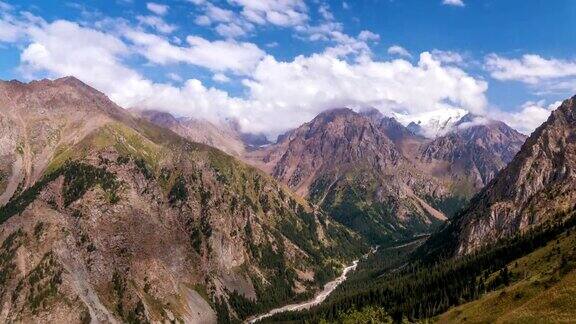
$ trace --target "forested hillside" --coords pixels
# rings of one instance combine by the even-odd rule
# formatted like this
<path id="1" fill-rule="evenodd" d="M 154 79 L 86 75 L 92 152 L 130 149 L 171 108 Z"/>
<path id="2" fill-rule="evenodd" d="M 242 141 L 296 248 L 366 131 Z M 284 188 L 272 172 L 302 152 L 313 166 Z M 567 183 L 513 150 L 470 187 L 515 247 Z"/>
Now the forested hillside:
<path id="1" fill-rule="evenodd" d="M 458 305 L 470 313 L 488 298 L 513 287 L 526 285 L 526 278 L 540 278 L 537 285 L 541 285 L 540 293 L 563 280 L 570 281 L 575 274 L 576 262 L 575 238 L 573 234 L 576 229 L 576 214 L 573 209 L 566 221 L 548 222 L 524 234 L 505 239 L 490 247 L 458 259 L 447 259 L 430 262 L 422 262 L 419 258 L 418 250 L 411 254 L 387 251 L 379 256 L 387 261 L 381 261 L 376 267 L 380 272 L 368 269 L 356 282 L 353 277 L 349 284 L 344 285 L 330 296 L 326 303 L 307 312 L 279 315 L 269 321 L 287 320 L 299 322 L 304 321 L 338 321 L 344 319 L 346 313 L 352 310 L 362 310 L 368 307 L 379 307 L 395 321 L 405 320 L 416 321 L 435 317 Z M 458 311 L 443 315 L 442 319 L 463 320 Z M 563 316 L 569 316 L 573 310 L 566 308 L 557 310 Z M 528 272 L 527 260 L 540 266 Z M 479 299 L 479 303 L 468 306 L 465 304 Z M 519 291 L 518 299 L 523 296 L 520 288 L 513 288 Z"/>

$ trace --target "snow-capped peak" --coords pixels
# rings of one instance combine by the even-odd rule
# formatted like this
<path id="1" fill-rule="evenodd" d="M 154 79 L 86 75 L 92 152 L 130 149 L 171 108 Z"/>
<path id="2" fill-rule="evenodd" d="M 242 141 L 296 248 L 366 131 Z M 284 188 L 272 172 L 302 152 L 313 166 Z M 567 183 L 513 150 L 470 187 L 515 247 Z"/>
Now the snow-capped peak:
<path id="1" fill-rule="evenodd" d="M 430 138 L 434 138 L 450 131 L 459 120 L 468 114 L 467 110 L 455 108 L 447 108 L 443 109 L 408 115 L 409 114 L 394 113 L 394 117 L 401 123 L 417 134 Z"/>

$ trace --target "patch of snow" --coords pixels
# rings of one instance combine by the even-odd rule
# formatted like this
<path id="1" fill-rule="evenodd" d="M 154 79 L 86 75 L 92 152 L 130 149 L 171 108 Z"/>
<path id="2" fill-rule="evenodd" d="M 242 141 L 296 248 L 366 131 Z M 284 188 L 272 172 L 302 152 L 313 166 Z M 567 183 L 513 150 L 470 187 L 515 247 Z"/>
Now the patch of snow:
<path id="1" fill-rule="evenodd" d="M 420 135 L 430 138 L 434 138 L 443 135 L 452 130 L 453 126 L 462 118 L 468 114 L 467 110 L 456 108 L 446 108 L 412 115 L 398 113 L 394 113 L 393 117 L 397 119 L 400 123 L 408 127 Z"/>

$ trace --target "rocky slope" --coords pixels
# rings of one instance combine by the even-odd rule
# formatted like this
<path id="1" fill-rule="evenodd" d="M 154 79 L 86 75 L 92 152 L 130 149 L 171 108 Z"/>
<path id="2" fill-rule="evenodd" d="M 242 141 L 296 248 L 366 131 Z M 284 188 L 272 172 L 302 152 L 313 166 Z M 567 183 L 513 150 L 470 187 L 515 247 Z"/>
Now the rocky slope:
<path id="1" fill-rule="evenodd" d="M 416 163 L 435 177 L 440 178 L 451 183 L 452 191 L 466 197 L 470 197 L 490 182 L 500 170 L 504 168 L 513 158 L 525 141 L 526 136 L 516 131 L 501 121 L 490 120 L 469 114 L 457 122 L 454 126 L 454 130 L 429 142 L 422 143 L 416 155 Z"/>
<path id="2" fill-rule="evenodd" d="M 441 184 L 418 171 L 410 161 L 406 158 L 387 134 L 371 116 L 362 115 L 345 108 L 328 111 L 320 114 L 314 120 L 283 136 L 277 144 L 260 151 L 251 153 L 248 159 L 294 189 L 298 193 L 309 198 L 314 202 L 320 205 L 333 217 L 342 223 L 360 232 L 371 240 L 390 243 L 391 240 L 400 239 L 431 230 L 434 226 L 446 219 L 444 214 L 432 207 L 428 201 L 445 199 L 445 192 Z"/>
<path id="3" fill-rule="evenodd" d="M 573 208 L 576 200 L 576 140 L 576 97 L 563 102 L 561 106 L 551 114 L 548 120 L 531 135 L 511 163 L 477 195 L 473 199 L 468 207 L 445 229 L 433 237 L 427 245 L 430 250 L 439 250 L 449 254 L 463 255 L 474 251 L 499 239 L 523 232 L 532 227 L 549 222 L 562 221 Z"/>
<path id="4" fill-rule="evenodd" d="M 310 122 L 281 136 L 276 144 L 247 154 L 246 160 L 287 184 L 301 195 L 320 205 L 338 220 L 369 237 L 394 240 L 429 231 L 438 221 L 454 215 L 466 202 L 495 176 L 514 156 L 526 138 L 503 123 L 468 115 L 453 123 L 452 130 L 434 139 L 428 139 L 413 132 L 393 118 L 383 116 L 377 109 L 369 109 L 356 113 L 348 109 L 335 109 L 321 114 Z"/>
<path id="5" fill-rule="evenodd" d="M 222 124 L 216 125 L 205 120 L 189 118 L 177 118 L 169 113 L 151 110 L 134 110 L 135 115 L 139 116 L 159 126 L 169 129 L 183 137 L 195 142 L 202 143 L 219 149 L 233 156 L 240 156 L 244 154 L 246 146 L 240 133 L 235 129 L 228 125 Z"/>
<path id="6" fill-rule="evenodd" d="M 118 114 L 107 105 L 108 99 L 104 96 L 73 78 L 63 78 L 54 83 L 47 80 L 36 81 L 26 84 L 17 81 L 5 82 L 0 83 L 0 205 L 4 204 L 15 194 L 29 187 L 41 177 L 43 171 L 58 149 L 76 143 L 90 132 L 104 124 L 109 117 Z M 96 110 L 88 108 L 95 106 L 102 107 Z"/>
<path id="7" fill-rule="evenodd" d="M 159 321 L 212 322 L 244 317 L 289 300 L 307 296 L 335 273 L 340 263 L 365 251 L 356 236 L 295 196 L 268 176 L 215 149 L 188 141 L 172 132 L 131 116 L 101 94 L 72 77 L 53 81 L 0 83 L 0 110 L 4 126 L 0 138 L 4 169 L 7 175 L 3 191 L 8 202 L 0 210 L 0 297 L 1 301 L 0 322 L 49 322 L 118 322 Z"/>

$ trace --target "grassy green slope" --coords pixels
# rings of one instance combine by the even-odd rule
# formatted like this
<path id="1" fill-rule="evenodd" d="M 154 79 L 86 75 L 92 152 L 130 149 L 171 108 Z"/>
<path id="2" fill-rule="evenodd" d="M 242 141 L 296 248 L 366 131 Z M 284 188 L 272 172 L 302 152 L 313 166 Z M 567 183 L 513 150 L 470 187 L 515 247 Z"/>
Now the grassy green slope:
<path id="1" fill-rule="evenodd" d="M 334 219 L 364 236 L 371 244 L 385 246 L 392 246 L 404 241 L 408 241 L 422 233 L 429 233 L 443 222 L 423 214 L 415 200 L 408 197 L 399 197 L 394 193 L 385 190 L 382 184 L 392 181 L 385 176 L 375 173 L 370 167 L 366 166 L 349 170 L 338 176 L 326 176 L 317 180 L 312 184 L 309 195 L 311 201 L 318 204 Z M 403 215 L 402 219 L 398 218 L 399 213 Z M 333 178 L 339 179 L 332 183 Z"/>
<path id="2" fill-rule="evenodd" d="M 458 306 L 435 318 L 438 322 L 451 322 L 492 323 L 496 322 L 509 323 L 530 323 L 567 322 L 576 321 L 576 231 L 572 230 L 558 236 L 557 240 L 552 240 L 545 246 L 506 265 L 510 272 L 510 282 L 507 286 L 502 284 L 500 288 L 484 295 L 478 300 Z M 497 280 L 500 272 L 490 274 L 490 280 Z"/>

